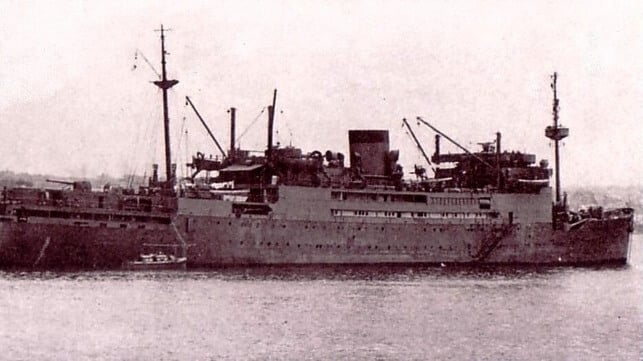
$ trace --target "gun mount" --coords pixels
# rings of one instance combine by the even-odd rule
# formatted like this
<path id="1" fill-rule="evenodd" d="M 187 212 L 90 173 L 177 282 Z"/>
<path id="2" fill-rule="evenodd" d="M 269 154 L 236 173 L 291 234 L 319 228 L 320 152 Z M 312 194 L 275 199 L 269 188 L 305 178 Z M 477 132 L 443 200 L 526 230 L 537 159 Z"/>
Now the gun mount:
<path id="1" fill-rule="evenodd" d="M 46 179 L 47 182 L 66 185 L 72 186 L 72 190 L 74 191 L 81 192 L 91 192 L 92 190 L 92 186 L 90 182 L 86 181 L 64 181 L 60 180 Z"/>

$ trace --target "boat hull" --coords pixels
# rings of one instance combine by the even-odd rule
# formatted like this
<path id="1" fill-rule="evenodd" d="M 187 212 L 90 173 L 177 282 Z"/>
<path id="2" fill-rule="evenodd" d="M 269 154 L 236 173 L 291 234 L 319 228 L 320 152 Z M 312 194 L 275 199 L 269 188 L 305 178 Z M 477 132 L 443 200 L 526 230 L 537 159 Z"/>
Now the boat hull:
<path id="1" fill-rule="evenodd" d="M 127 262 L 125 265 L 125 269 L 129 270 L 140 271 L 145 271 L 168 270 L 182 270 L 186 269 L 186 258 L 182 258 L 174 261 L 160 262 L 136 262 L 138 261 Z"/>

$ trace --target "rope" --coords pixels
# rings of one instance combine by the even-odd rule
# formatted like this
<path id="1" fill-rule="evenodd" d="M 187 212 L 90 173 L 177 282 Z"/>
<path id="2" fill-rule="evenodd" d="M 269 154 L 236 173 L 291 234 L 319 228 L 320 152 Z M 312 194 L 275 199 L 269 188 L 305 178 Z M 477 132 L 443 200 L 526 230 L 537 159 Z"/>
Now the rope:
<path id="1" fill-rule="evenodd" d="M 182 175 L 183 171 L 183 166 L 179 167 L 179 162 L 181 151 L 182 151 L 183 137 L 185 126 L 186 121 L 186 117 L 185 116 L 182 118 L 181 129 L 179 133 L 179 141 L 176 154 L 174 154 L 174 163 L 177 164 L 177 172 L 181 172 Z M 186 138 L 186 144 L 187 142 L 187 130 L 185 130 Z M 186 151 L 187 153 L 187 148 Z"/>
<path id="2" fill-rule="evenodd" d="M 235 144 L 239 142 L 239 141 L 249 130 L 259 119 L 266 109 L 266 107 L 263 107 L 259 114 L 258 114 L 248 127 L 246 127 L 244 131 L 239 135 L 235 141 Z"/>
<path id="3" fill-rule="evenodd" d="M 136 49 L 135 54 L 135 59 L 134 57 L 135 62 L 132 69 L 133 70 L 137 69 L 136 61 L 137 61 L 139 53 L 141 56 L 144 60 L 154 72 L 158 77 L 159 79 L 163 79 L 162 78 L 160 74 L 154 67 L 152 64 L 139 49 Z"/>

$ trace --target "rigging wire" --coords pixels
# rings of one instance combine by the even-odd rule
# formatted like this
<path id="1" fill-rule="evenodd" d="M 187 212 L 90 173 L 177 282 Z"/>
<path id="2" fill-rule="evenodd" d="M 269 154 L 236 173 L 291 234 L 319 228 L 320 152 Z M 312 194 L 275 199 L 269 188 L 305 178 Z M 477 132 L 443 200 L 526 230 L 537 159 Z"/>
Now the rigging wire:
<path id="1" fill-rule="evenodd" d="M 127 184 L 128 188 L 131 188 L 135 178 L 139 160 L 136 157 L 140 152 L 141 143 L 144 136 L 149 133 L 150 123 L 150 118 L 146 117 L 149 120 L 146 122 L 137 122 L 138 126 L 136 129 L 134 144 L 132 151 L 133 157 L 131 157 L 127 168 Z"/>
<path id="2" fill-rule="evenodd" d="M 285 127 L 288 132 L 290 146 L 292 146 L 293 131 L 292 130 L 288 121 L 288 120 L 287 116 L 284 116 L 284 111 L 282 110 L 281 109 L 279 113 L 281 116 L 279 124 L 284 127 Z M 280 135 L 278 128 L 281 126 L 277 126 L 276 129 L 275 134 L 276 132 L 276 137 Z"/>
<path id="3" fill-rule="evenodd" d="M 186 116 L 183 116 L 180 130 L 179 135 L 179 141 L 177 147 L 177 151 L 174 155 L 174 163 L 177 164 L 177 172 L 183 172 L 183 167 L 179 167 L 179 163 L 180 155 L 182 151 L 183 139 L 184 130 L 185 130 L 186 140 L 185 138 L 186 146 L 187 147 L 187 128 L 186 130 L 185 128 L 186 120 Z M 184 151 L 188 152 L 187 151 L 187 148 Z"/>
<path id="4" fill-rule="evenodd" d="M 163 79 L 162 78 L 161 74 L 157 71 L 153 65 L 142 52 L 138 49 L 136 49 L 134 57 L 134 61 L 135 61 L 132 68 L 132 71 L 137 69 L 137 65 L 136 62 L 138 59 L 138 55 L 140 55 L 148 65 L 151 69 L 157 76 L 159 79 Z"/>
<path id="5" fill-rule="evenodd" d="M 134 156 L 131 168 L 130 169 L 128 186 L 131 188 L 136 178 L 136 174 L 138 170 L 141 165 L 140 163 L 145 161 L 140 156 L 142 151 L 141 149 L 143 145 L 144 141 L 142 140 L 147 139 L 146 146 L 148 154 L 150 150 L 149 144 L 150 138 L 153 137 L 152 130 L 156 121 L 154 121 L 155 116 L 157 112 L 153 110 L 154 111 L 150 111 L 150 116 L 146 117 L 149 121 L 141 123 L 145 123 L 145 130 L 140 129 L 137 137 L 136 142 L 134 149 Z M 146 170 L 145 166 L 142 167 Z"/>
<path id="6" fill-rule="evenodd" d="M 142 137 L 139 136 L 135 148 L 135 158 L 133 162 L 132 170 L 130 173 L 130 184 L 132 184 L 137 177 L 136 173 L 143 162 L 142 167 L 146 173 L 148 168 L 146 164 L 148 159 L 152 159 L 152 163 L 155 163 L 154 158 L 155 160 L 156 149 L 158 142 L 158 134 L 160 123 L 156 120 L 160 118 L 158 108 L 154 107 L 149 112 L 149 116 L 143 117 L 149 121 L 145 122 L 145 129 L 143 133 L 139 133 Z M 145 181 L 145 177 L 143 177 L 143 182 Z"/>
<path id="7" fill-rule="evenodd" d="M 190 159 L 189 139 L 188 138 L 188 130 L 186 127 L 185 132 L 185 170 L 184 177 L 187 178 L 190 173 L 189 169 Z"/>
<path id="8" fill-rule="evenodd" d="M 250 125 L 245 128 L 243 132 L 239 135 L 235 141 L 235 143 L 236 145 L 239 141 L 249 130 L 259 119 L 266 109 L 264 106 L 260 112 L 251 123 Z"/>

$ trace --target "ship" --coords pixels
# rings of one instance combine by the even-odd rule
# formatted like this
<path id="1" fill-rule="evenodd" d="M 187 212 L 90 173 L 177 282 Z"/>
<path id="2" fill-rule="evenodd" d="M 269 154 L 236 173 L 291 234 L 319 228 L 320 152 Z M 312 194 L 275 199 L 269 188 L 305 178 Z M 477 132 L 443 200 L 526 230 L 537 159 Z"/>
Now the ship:
<path id="1" fill-rule="evenodd" d="M 87 181 L 59 181 L 65 187 L 25 187 L 3 188 L 0 203 L 0 268 L 56 269 L 60 268 L 111 269 L 140 263 L 141 254 L 161 254 L 190 268 L 262 265 L 408 264 L 465 265 L 496 264 L 558 265 L 627 264 L 634 216 L 631 208 L 604 209 L 599 206 L 577 211 L 570 210 L 560 185 L 559 142 L 570 134 L 558 121 L 559 100 L 556 91 L 557 74 L 552 75 L 553 100 L 553 124 L 546 127 L 545 136 L 554 142 L 555 170 L 550 169 L 547 161 L 536 162 L 536 155 L 502 149 L 499 131 L 493 141 L 480 143 L 481 150 L 470 151 L 421 117 L 416 117 L 417 126 L 435 132 L 435 150 L 429 157 L 406 118 L 402 120 L 427 163 L 415 166 L 412 178 L 405 178 L 398 151 L 390 149 L 388 129 L 357 129 L 348 131 L 349 157 L 333 150 L 305 152 L 296 147 L 273 144 L 277 89 L 268 108 L 266 152 L 256 155 L 235 146 L 235 108 L 230 108 L 230 148 L 225 151 L 204 123 L 223 156 L 213 159 L 197 152 L 189 166 L 195 171 L 186 179 L 178 179 L 171 157 L 167 91 L 179 82 L 167 78 L 164 27 L 160 27 L 162 77 L 153 83 L 162 90 L 165 151 L 165 179 L 161 179 L 156 164 L 147 185 L 134 189 L 105 186 L 97 190 Z M 461 153 L 441 153 L 440 146 L 444 138 L 461 149 Z M 186 99 L 202 120 L 190 98 Z M 553 174 L 556 187 L 549 184 Z"/>

